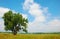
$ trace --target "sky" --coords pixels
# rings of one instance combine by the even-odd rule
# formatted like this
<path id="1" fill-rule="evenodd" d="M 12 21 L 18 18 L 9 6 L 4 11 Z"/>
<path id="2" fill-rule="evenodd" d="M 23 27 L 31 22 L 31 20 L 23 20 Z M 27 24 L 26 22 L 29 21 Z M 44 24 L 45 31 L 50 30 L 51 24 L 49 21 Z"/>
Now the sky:
<path id="1" fill-rule="evenodd" d="M 22 14 L 24 16 L 22 17 L 28 18 L 29 24 L 28 22 L 28 27 L 27 28 L 28 32 L 60 32 L 60 0 L 0 0 L 0 31 L 5 31 L 4 28 L 4 19 L 3 21 L 2 17 L 4 14 L 4 13 L 9 11 L 10 10 L 14 12 L 18 12 Z"/>

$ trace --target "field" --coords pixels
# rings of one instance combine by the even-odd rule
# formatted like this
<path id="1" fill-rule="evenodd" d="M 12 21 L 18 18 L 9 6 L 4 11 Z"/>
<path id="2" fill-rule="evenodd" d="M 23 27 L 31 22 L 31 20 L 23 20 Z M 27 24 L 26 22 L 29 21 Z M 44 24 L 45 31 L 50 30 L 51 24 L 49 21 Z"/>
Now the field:
<path id="1" fill-rule="evenodd" d="M 1 33 L 0 34 L 0 39 L 60 39 L 60 34 L 20 34 L 14 35 L 10 33 L 11 34 Z"/>

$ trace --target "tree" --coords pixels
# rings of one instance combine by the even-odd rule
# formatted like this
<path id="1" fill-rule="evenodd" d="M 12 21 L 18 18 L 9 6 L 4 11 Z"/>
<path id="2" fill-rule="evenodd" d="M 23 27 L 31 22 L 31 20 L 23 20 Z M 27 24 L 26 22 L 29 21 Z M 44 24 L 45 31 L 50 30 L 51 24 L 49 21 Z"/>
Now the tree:
<path id="1" fill-rule="evenodd" d="M 29 19 L 23 18 L 22 14 L 16 13 L 11 12 L 13 11 L 9 11 L 5 13 L 3 17 L 4 21 L 5 29 L 7 32 L 8 30 L 12 31 L 12 32 L 15 36 L 19 30 L 22 30 L 27 33 L 27 28 L 26 30 L 27 26 L 28 20 Z"/>

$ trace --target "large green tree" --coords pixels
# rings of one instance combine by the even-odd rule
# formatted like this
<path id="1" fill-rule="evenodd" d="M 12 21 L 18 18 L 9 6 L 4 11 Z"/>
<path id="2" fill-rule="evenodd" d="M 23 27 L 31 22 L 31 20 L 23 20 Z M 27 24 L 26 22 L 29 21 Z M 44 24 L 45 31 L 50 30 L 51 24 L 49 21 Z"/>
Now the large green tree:
<path id="1" fill-rule="evenodd" d="M 11 12 L 13 11 L 9 11 L 5 13 L 3 17 L 4 21 L 5 29 L 7 32 L 8 30 L 12 31 L 12 32 L 15 36 L 19 30 L 22 30 L 27 33 L 27 28 L 26 30 L 28 21 L 26 18 L 23 18 L 22 14 L 16 13 Z"/>

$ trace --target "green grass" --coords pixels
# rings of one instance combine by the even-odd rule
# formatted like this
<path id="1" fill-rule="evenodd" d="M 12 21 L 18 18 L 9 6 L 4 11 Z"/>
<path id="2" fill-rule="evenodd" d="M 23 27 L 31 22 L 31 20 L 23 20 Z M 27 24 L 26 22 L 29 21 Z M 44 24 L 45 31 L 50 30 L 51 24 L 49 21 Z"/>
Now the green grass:
<path id="1" fill-rule="evenodd" d="M 7 33 L 9 34 L 5 33 L 0 33 L 0 39 L 60 39 L 60 34 L 20 34 L 14 35 L 10 33 L 11 34 Z"/>

